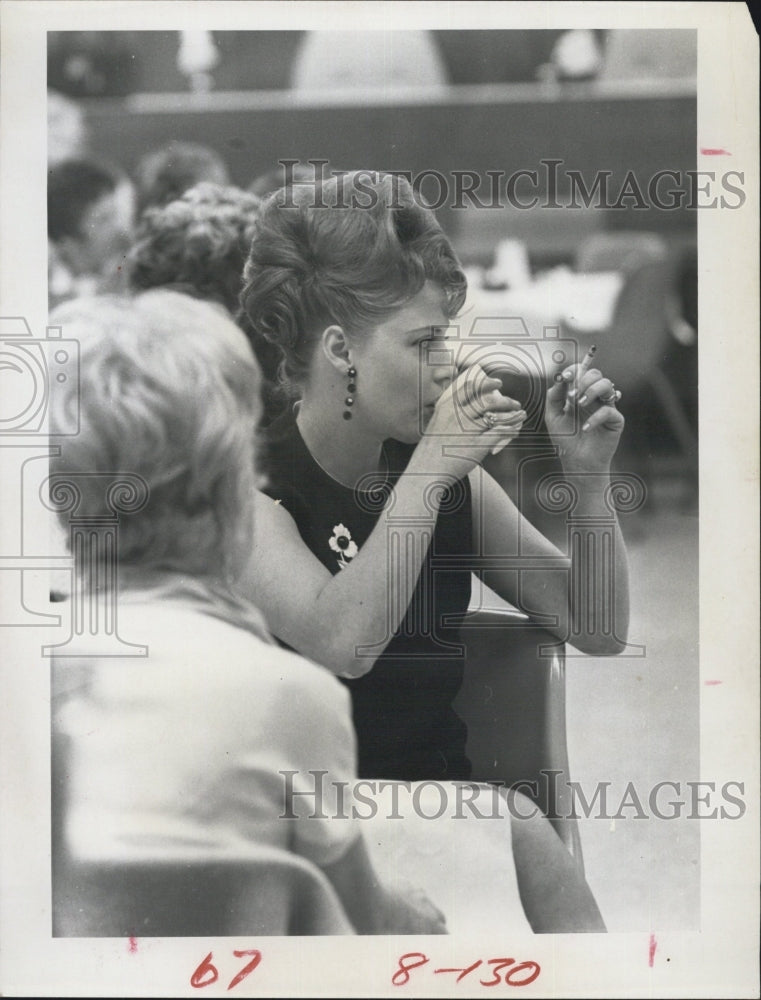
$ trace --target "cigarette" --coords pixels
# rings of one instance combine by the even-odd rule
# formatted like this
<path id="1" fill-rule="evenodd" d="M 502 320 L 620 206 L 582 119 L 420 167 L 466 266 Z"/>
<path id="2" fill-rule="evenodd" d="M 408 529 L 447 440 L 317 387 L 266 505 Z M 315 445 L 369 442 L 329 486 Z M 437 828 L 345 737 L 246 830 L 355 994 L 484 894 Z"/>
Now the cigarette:
<path id="1" fill-rule="evenodd" d="M 582 374 L 588 370 L 593 361 L 597 350 L 596 345 L 592 344 L 588 350 L 580 365 L 579 374 Z"/>
<path id="2" fill-rule="evenodd" d="M 578 382 L 580 378 L 590 367 L 594 359 L 597 349 L 595 344 L 590 346 L 579 367 L 573 388 L 568 391 L 567 399 L 571 399 L 575 397 L 577 393 Z"/>

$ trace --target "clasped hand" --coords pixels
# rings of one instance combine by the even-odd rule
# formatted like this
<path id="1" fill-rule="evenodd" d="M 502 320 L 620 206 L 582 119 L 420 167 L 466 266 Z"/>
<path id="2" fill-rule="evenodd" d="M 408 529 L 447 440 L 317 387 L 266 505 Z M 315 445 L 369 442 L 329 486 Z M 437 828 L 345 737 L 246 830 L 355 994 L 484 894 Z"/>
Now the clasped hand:
<path id="1" fill-rule="evenodd" d="M 546 427 L 567 471 L 608 471 L 626 421 L 615 405 L 622 395 L 598 368 L 586 368 L 583 362 L 568 367 L 556 376 L 546 395 L 544 415 Z M 474 464 L 480 462 L 489 452 L 496 453 L 517 437 L 528 415 L 519 402 L 501 394 L 502 382 L 495 375 L 505 367 L 493 349 L 471 348 L 461 351 L 458 360 L 460 372 L 440 398 L 425 435 L 469 435 Z"/>
<path id="2" fill-rule="evenodd" d="M 441 394 L 425 431 L 427 441 L 435 443 L 438 438 L 443 445 L 457 445 L 462 460 L 469 459 L 471 467 L 481 462 L 489 452 L 496 453 L 516 438 L 527 416 L 519 402 L 502 394 L 500 380 L 487 374 L 479 363 L 466 366 Z"/>

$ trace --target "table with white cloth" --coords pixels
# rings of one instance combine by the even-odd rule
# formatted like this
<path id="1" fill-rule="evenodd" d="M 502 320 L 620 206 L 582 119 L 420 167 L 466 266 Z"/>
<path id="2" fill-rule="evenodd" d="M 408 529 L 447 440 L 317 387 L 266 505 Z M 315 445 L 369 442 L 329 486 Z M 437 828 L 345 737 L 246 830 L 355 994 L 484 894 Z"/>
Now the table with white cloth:
<path id="1" fill-rule="evenodd" d="M 485 288 L 471 282 L 465 304 L 455 323 L 459 328 L 459 336 L 465 338 L 492 339 L 504 345 L 508 353 L 511 344 L 522 344 L 527 340 L 536 347 L 549 372 L 556 371 L 561 363 L 554 357 L 558 346 L 552 342 L 560 337 L 580 340 L 585 344 L 592 335 L 599 334 L 603 337 L 610 329 L 614 317 L 616 302 L 624 284 L 624 277 L 618 270 L 579 274 L 565 267 L 559 267 L 543 274 L 527 284 L 502 290 Z"/>

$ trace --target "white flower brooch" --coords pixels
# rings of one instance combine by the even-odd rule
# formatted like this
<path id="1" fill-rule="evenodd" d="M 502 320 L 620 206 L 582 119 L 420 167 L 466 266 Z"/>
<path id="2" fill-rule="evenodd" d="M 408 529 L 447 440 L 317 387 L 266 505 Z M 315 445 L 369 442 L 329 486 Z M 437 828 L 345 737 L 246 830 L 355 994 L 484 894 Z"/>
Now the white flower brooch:
<path id="1" fill-rule="evenodd" d="M 339 568 L 343 569 L 358 552 L 358 548 L 356 544 L 352 539 L 349 531 L 343 524 L 339 524 L 333 527 L 333 535 L 329 540 L 329 545 L 331 549 L 338 554 L 338 562 Z"/>

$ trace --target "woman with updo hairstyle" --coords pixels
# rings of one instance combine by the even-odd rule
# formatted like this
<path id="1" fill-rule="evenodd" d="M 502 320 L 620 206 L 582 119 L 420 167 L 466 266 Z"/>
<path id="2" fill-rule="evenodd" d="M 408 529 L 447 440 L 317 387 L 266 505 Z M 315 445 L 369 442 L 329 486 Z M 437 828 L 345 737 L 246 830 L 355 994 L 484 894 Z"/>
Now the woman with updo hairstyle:
<path id="1" fill-rule="evenodd" d="M 615 405 L 621 393 L 587 359 L 564 370 L 546 391 L 543 419 L 577 497 L 575 515 L 588 523 L 589 540 L 567 557 L 530 524 L 481 463 L 515 439 L 527 416 L 519 403 L 504 395 L 482 352 L 458 341 L 452 328 L 466 296 L 466 279 L 446 235 L 403 177 L 358 170 L 315 185 L 295 185 L 270 196 L 260 212 L 245 272 L 241 303 L 254 334 L 280 349 L 280 378 L 291 393 L 292 406 L 268 428 L 265 444 L 267 489 L 257 497 L 255 560 L 245 586 L 280 642 L 334 671 L 350 689 L 361 777 L 396 781 L 471 780 L 466 727 L 452 705 L 464 679 L 459 630 L 446 624 L 468 611 L 472 574 L 491 561 L 486 581 L 504 600 L 544 621 L 563 642 L 571 619 L 596 623 L 577 641 L 580 651 L 606 656 L 623 650 L 628 624 L 628 570 L 623 538 L 605 502 L 611 463 L 625 421 Z M 617 536 L 612 577 L 605 586 L 577 586 L 593 571 L 588 558 L 612 527 Z M 511 824 L 521 886 L 536 859 L 532 845 L 546 819 Z M 493 557 L 521 553 L 533 571 L 519 574 Z"/>
<path id="2" fill-rule="evenodd" d="M 527 415 L 454 336 L 452 326 L 466 295 L 466 280 L 455 254 L 433 213 L 418 201 L 405 178 L 360 171 L 315 186 L 299 185 L 269 197 L 259 216 L 245 272 L 241 303 L 255 334 L 280 348 L 280 374 L 296 402 L 268 431 L 266 446 L 267 497 L 260 496 L 257 523 L 257 577 L 250 592 L 278 638 L 341 676 L 351 689 L 362 776 L 407 780 L 470 777 L 463 724 L 451 706 L 462 680 L 462 662 L 446 647 L 458 636 L 440 623 L 468 609 L 473 571 L 481 555 L 516 553 L 563 568 L 522 574 L 519 591 L 516 572 L 497 569 L 489 573 L 488 584 L 510 603 L 557 623 L 550 628 L 564 640 L 569 615 L 594 614 L 598 622 L 615 618 L 618 636 L 600 630 L 584 638 L 583 652 L 619 653 L 629 620 L 625 547 L 619 533 L 613 587 L 571 588 L 568 581 L 587 569 L 579 552 L 568 559 L 523 518 L 511 499 L 481 466 L 483 459 L 515 439 Z M 624 421 L 614 404 L 619 394 L 597 369 L 582 365 L 568 368 L 548 391 L 544 419 L 578 495 L 576 515 L 611 514 L 601 498 Z"/>

